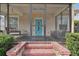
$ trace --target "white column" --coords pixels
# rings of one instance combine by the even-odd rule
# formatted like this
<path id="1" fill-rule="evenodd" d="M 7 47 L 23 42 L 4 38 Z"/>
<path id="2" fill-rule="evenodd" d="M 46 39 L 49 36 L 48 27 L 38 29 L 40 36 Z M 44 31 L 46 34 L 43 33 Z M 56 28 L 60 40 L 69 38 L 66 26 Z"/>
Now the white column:
<path id="1" fill-rule="evenodd" d="M 72 27 L 70 28 L 72 28 L 71 32 L 74 33 L 74 8 L 72 4 L 72 20 L 71 24 L 72 22 Z"/>

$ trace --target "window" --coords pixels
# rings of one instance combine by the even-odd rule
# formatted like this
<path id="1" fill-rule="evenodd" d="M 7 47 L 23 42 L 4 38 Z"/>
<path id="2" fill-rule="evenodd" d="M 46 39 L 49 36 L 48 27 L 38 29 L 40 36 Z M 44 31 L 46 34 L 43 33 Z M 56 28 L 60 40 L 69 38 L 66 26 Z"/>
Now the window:
<path id="1" fill-rule="evenodd" d="M 70 30 L 69 25 L 70 27 L 69 20 L 69 7 L 66 9 L 58 15 L 56 17 L 57 21 L 56 22 L 57 25 L 55 26 L 57 26 L 57 30 L 64 30 L 69 31 Z"/>
<path id="2" fill-rule="evenodd" d="M 0 3 L 0 30 L 3 30 L 4 32 L 5 28 L 5 27 L 7 27 L 6 23 L 7 25 L 6 21 L 7 17 L 6 19 L 7 15 L 7 4 L 5 2 L 4 4 Z"/>
<path id="3" fill-rule="evenodd" d="M 19 24 L 18 17 L 14 17 L 12 15 L 9 19 L 9 22 L 10 30 L 18 30 L 19 26 Z"/>
<path id="4" fill-rule="evenodd" d="M 62 13 L 62 25 L 64 25 L 64 29 L 65 27 L 68 32 L 69 30 L 69 8 L 65 9 Z"/>
<path id="5" fill-rule="evenodd" d="M 59 26 L 61 23 L 61 14 L 57 16 L 57 30 L 60 30 Z"/>
<path id="6" fill-rule="evenodd" d="M 0 15 L 0 30 L 5 30 L 5 16 L 4 15 Z"/>

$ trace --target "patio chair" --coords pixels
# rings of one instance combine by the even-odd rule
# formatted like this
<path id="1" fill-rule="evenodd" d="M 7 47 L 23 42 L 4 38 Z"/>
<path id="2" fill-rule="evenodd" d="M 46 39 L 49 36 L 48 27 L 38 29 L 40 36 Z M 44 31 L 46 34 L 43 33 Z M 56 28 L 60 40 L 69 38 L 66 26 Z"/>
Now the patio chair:
<path id="1" fill-rule="evenodd" d="M 61 40 L 65 39 L 65 35 L 68 31 L 67 30 L 67 25 L 62 25 L 60 24 L 59 26 L 60 30 L 56 30 L 52 32 L 51 31 L 51 36 L 56 39 Z"/>
<path id="2" fill-rule="evenodd" d="M 51 36 L 56 39 L 61 39 L 62 37 L 62 32 L 58 31 L 53 31 L 52 33 L 51 31 Z"/>

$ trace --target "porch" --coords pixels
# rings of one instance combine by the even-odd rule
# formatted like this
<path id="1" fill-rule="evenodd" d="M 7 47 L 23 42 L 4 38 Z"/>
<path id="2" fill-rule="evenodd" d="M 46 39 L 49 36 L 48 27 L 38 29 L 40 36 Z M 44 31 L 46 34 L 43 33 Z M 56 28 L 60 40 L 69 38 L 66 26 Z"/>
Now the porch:
<path id="1" fill-rule="evenodd" d="M 0 4 L 1 8 L 0 11 L 1 11 L 0 15 L 1 19 L 0 18 L 1 23 L 0 26 L 0 30 L 2 30 L 5 34 L 7 34 L 5 33 L 10 34 L 14 36 L 17 36 L 17 41 L 55 41 L 60 42 L 58 41 L 65 42 L 65 38 L 64 40 L 65 35 L 67 32 L 71 32 L 72 30 L 72 19 L 71 15 L 72 17 L 71 12 L 72 12 L 71 9 L 71 7 L 72 9 L 71 4 Z"/>

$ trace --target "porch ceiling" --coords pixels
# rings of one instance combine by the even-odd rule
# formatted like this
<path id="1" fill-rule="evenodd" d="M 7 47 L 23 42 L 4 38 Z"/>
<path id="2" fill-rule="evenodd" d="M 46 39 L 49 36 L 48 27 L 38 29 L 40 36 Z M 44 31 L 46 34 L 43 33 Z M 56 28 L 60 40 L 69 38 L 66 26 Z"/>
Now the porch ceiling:
<path id="1" fill-rule="evenodd" d="M 44 13 L 45 12 L 45 8 L 47 13 L 47 14 L 51 14 L 54 15 L 55 14 L 64 8 L 68 6 L 68 4 L 47 4 L 47 9 L 45 7 L 46 4 L 32 4 L 32 12 L 37 13 L 37 12 L 40 13 Z M 17 15 L 29 14 L 30 6 L 29 8 L 30 4 L 10 4 L 10 11 L 9 9 L 10 12 L 8 13 L 13 14 L 19 14 Z M 5 11 L 5 9 L 2 10 Z"/>

